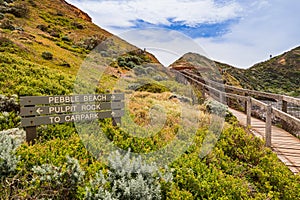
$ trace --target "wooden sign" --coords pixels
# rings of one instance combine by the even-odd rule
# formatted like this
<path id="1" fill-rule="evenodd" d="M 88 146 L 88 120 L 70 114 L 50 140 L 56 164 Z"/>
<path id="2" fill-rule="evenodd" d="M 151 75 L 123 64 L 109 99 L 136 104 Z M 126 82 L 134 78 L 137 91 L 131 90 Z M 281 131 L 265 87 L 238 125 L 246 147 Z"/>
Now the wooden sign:
<path id="1" fill-rule="evenodd" d="M 55 116 L 56 115 L 51 116 L 47 115 L 48 116 L 41 116 L 35 117 L 23 118 L 21 123 L 23 127 L 35 126 L 49 124 L 55 124 L 71 122 L 88 121 L 97 120 L 95 119 L 114 118 L 119 118 L 123 116 L 124 114 L 124 110 L 117 110 L 115 111 L 94 112 L 87 113 L 67 114 L 63 114 Z"/>
<path id="2" fill-rule="evenodd" d="M 20 103 L 22 106 L 37 105 L 42 104 L 46 105 L 53 104 L 70 104 L 77 103 L 98 102 L 102 102 L 119 101 L 124 100 L 124 94 L 88 94 L 86 95 L 79 95 L 59 96 L 31 96 L 21 97 L 20 99 Z"/>
<path id="3" fill-rule="evenodd" d="M 20 111 L 21 119 L 21 126 L 26 128 L 26 140 L 31 143 L 36 137 L 36 126 L 50 124 L 56 124 L 72 122 L 91 121 L 99 119 L 109 118 L 113 118 L 113 124 L 121 123 L 121 118 L 124 114 L 125 103 L 123 102 L 124 98 L 124 94 L 88 94 L 84 95 L 76 95 L 54 96 L 30 96 L 20 97 L 20 103 L 21 107 Z"/>
<path id="4" fill-rule="evenodd" d="M 71 104 L 67 105 L 51 106 L 46 106 L 26 107 L 21 107 L 20 114 L 22 116 L 30 116 L 34 115 L 36 116 L 40 115 L 57 114 L 73 112 L 88 112 L 92 111 L 111 110 L 115 110 L 124 108 L 124 102 L 101 102 L 103 103 L 93 104 Z"/>

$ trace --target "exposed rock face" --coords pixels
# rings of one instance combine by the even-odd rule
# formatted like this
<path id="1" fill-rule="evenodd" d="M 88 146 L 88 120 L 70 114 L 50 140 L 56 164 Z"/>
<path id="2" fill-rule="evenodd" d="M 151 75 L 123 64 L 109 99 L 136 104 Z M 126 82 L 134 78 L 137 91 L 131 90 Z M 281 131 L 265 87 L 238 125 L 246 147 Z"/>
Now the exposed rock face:
<path id="1" fill-rule="evenodd" d="M 71 4 L 70 4 L 64 0 L 62 0 L 60 1 L 68 5 L 73 12 L 77 15 L 77 17 L 81 18 L 89 22 L 92 22 L 92 18 L 86 13 L 76 7 Z"/>

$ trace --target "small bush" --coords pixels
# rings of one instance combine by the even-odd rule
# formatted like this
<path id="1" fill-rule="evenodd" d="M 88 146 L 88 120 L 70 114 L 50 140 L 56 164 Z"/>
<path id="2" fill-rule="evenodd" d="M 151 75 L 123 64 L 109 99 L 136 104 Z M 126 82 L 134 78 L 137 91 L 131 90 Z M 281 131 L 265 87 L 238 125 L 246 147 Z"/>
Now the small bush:
<path id="1" fill-rule="evenodd" d="M 15 30 L 15 26 L 14 26 L 12 21 L 7 19 L 4 19 L 0 25 L 0 28 L 4 29 L 13 30 L 11 31 Z"/>
<path id="2" fill-rule="evenodd" d="M 45 25 L 39 24 L 41 25 L 36 26 L 38 27 L 35 27 L 43 31 L 44 32 L 48 32 L 48 27 Z"/>
<path id="3" fill-rule="evenodd" d="M 15 44 L 8 38 L 4 37 L 0 37 L 0 47 L 11 47 Z"/>
<path id="4" fill-rule="evenodd" d="M 20 122 L 20 116 L 19 116 L 14 112 L 0 112 L 0 130 L 4 130 L 14 128 L 18 126 Z"/>
<path id="5" fill-rule="evenodd" d="M 84 29 L 84 26 L 81 24 L 77 22 L 73 22 L 71 25 L 76 28 L 81 30 Z"/>
<path id="6" fill-rule="evenodd" d="M 17 99 L 18 99 L 18 96 L 17 95 L 13 95 L 9 96 L 0 95 L 0 112 L 10 112 L 14 111 L 15 112 L 19 112 L 20 110 L 20 106 Z M 1 40 L 0 42 L 1 44 Z"/>
<path id="7" fill-rule="evenodd" d="M 117 59 L 118 63 L 119 66 L 122 67 L 132 69 L 138 66 L 139 65 L 140 65 L 144 62 L 143 59 L 135 55 L 125 55 L 127 56 L 122 56 Z"/>
<path id="8" fill-rule="evenodd" d="M 19 3 L 15 5 L 9 10 L 9 13 L 13 14 L 15 16 L 20 18 L 27 17 L 29 14 L 29 9 L 26 4 L 27 3 Z"/>
<path id="9" fill-rule="evenodd" d="M 170 92 L 169 88 L 168 88 L 163 85 L 156 83 L 147 83 L 136 89 L 136 91 L 144 91 L 153 93 L 157 93 Z"/>
<path id="10" fill-rule="evenodd" d="M 53 58 L 53 54 L 49 52 L 44 52 L 43 51 L 42 56 L 45 60 L 52 60 Z"/>
<path id="11" fill-rule="evenodd" d="M 59 32 L 55 30 L 51 30 L 50 32 L 49 30 L 49 34 L 53 37 L 59 38 L 60 36 L 60 32 Z"/>
<path id="12" fill-rule="evenodd" d="M 31 183 L 33 190 L 33 194 L 38 198 L 48 198 L 59 199 L 62 197 L 69 199 L 73 199 L 76 198 L 77 190 L 79 185 L 83 184 L 84 176 L 85 172 L 81 170 L 78 160 L 71 158 L 67 156 L 67 159 L 65 168 L 61 167 L 57 167 L 49 164 L 44 164 L 41 166 L 34 166 L 32 170 L 33 172 L 33 178 Z"/>
<path id="13" fill-rule="evenodd" d="M 57 11 L 56 16 L 61 16 L 62 17 L 66 15 L 61 11 Z"/>
<path id="14" fill-rule="evenodd" d="M 142 161 L 141 157 L 134 159 L 130 158 L 129 152 L 123 156 L 118 152 L 116 152 L 109 157 L 110 165 L 111 166 L 108 172 L 108 176 L 106 178 L 101 171 L 97 174 L 95 179 L 91 183 L 91 187 L 86 188 L 87 193 L 85 198 L 90 200 L 99 199 L 118 199 L 129 200 L 152 199 L 162 199 L 160 180 L 164 180 L 166 182 L 172 181 L 172 174 L 167 172 L 166 174 L 159 173 L 157 166 L 153 164 L 148 164 Z"/>
<path id="15" fill-rule="evenodd" d="M 71 42 L 71 40 L 68 36 L 64 36 L 61 38 L 62 40 L 63 41 Z"/>
<path id="16" fill-rule="evenodd" d="M 224 105 L 216 101 L 212 100 L 209 100 L 204 103 L 204 104 L 206 108 L 206 109 L 209 113 L 218 115 L 219 116 L 225 116 L 228 109 L 227 106 Z"/>
<path id="17" fill-rule="evenodd" d="M 59 64 L 60 66 L 70 68 L 72 66 L 68 63 L 66 62 L 62 62 L 64 63 Z"/>
<path id="18" fill-rule="evenodd" d="M 33 1 L 35 0 L 31 0 L 27 1 L 29 2 L 31 6 L 36 7 L 37 6 L 35 2 Z"/>
<path id="19" fill-rule="evenodd" d="M 153 79 L 156 81 L 163 81 L 168 79 L 159 75 L 155 75 L 154 77 L 153 75 Z"/>
<path id="20" fill-rule="evenodd" d="M 18 146 L 18 144 L 14 139 L 3 132 L 0 132 L 0 176 L 6 176 L 15 171 L 19 159 L 20 158 L 15 155 L 15 151 Z"/>
<path id="21" fill-rule="evenodd" d="M 141 66 L 138 66 L 134 67 L 134 73 L 137 75 L 142 75 L 147 73 L 145 69 Z"/>
<path id="22" fill-rule="evenodd" d="M 77 44 L 78 46 L 87 50 L 92 50 L 102 43 L 103 40 L 104 42 L 104 37 L 92 36 L 93 37 L 88 37 L 83 40 Z M 103 50 L 107 49 L 105 48 L 107 47 L 103 47 Z M 102 45 L 104 45 L 103 43 Z"/>
<path id="23" fill-rule="evenodd" d="M 0 134 L 4 134 L 11 137 L 12 138 L 13 138 L 16 144 L 22 144 L 25 140 L 26 136 L 26 132 L 22 129 L 18 128 L 11 128 L 13 129 L 4 130 L 0 132 Z"/>

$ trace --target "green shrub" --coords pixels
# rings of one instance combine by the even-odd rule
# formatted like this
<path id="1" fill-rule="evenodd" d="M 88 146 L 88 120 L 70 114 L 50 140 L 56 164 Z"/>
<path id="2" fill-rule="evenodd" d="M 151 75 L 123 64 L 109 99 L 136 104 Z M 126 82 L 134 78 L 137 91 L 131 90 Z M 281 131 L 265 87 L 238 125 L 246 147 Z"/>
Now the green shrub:
<path id="1" fill-rule="evenodd" d="M 8 38 L 4 37 L 0 37 L 0 47 L 9 47 L 14 46 L 14 43 Z"/>
<path id="2" fill-rule="evenodd" d="M 53 54 L 49 52 L 44 52 L 43 51 L 42 56 L 45 60 L 52 60 L 53 58 Z"/>
<path id="3" fill-rule="evenodd" d="M 165 86 L 158 83 L 149 83 L 145 84 L 137 88 L 136 87 L 136 91 L 143 91 L 155 93 L 159 93 L 168 92 L 170 91 L 169 88 L 165 87 Z"/>
<path id="4" fill-rule="evenodd" d="M 10 112 L 14 111 L 15 112 L 19 112 L 20 110 L 20 106 L 18 102 L 18 96 L 16 95 L 7 96 L 3 95 L 0 94 L 0 112 Z"/>
<path id="5" fill-rule="evenodd" d="M 35 2 L 33 1 L 35 0 L 31 0 L 27 1 L 29 2 L 31 6 L 36 7 L 37 6 Z"/>
<path id="6" fill-rule="evenodd" d="M 73 22 L 71 25 L 75 28 L 80 29 L 80 30 L 84 29 L 84 26 L 81 24 L 77 22 Z"/>
<path id="7" fill-rule="evenodd" d="M 204 104 L 206 108 L 206 109 L 209 113 L 218 115 L 219 116 L 225 116 L 227 111 L 228 111 L 228 107 L 214 100 L 208 100 L 204 102 Z"/>
<path id="8" fill-rule="evenodd" d="M 141 75 L 146 74 L 146 69 L 145 71 L 144 67 L 140 66 L 136 66 L 135 68 L 134 66 L 134 72 L 137 76 Z"/>
<path id="9" fill-rule="evenodd" d="M 11 10 L 10 8 L 9 13 L 13 14 L 15 16 L 20 18 L 27 17 L 29 14 L 30 10 L 27 5 L 26 3 L 22 2 L 20 3 L 18 3 L 11 7 Z"/>
<path id="10" fill-rule="evenodd" d="M 60 39 L 62 39 L 62 41 L 71 42 L 71 40 L 68 36 L 64 36 Z"/>
<path id="11" fill-rule="evenodd" d="M 67 139 L 69 138 L 76 133 L 76 130 L 73 123 L 64 123 L 66 124 L 52 125 L 45 125 L 39 126 L 39 128 L 37 130 L 38 134 L 37 132 L 39 142 L 43 143 L 51 140 L 58 139 Z"/>
<path id="12" fill-rule="evenodd" d="M 97 47 L 97 46 L 101 44 L 102 45 L 104 45 L 103 50 L 107 49 L 106 48 L 105 44 L 103 43 L 101 43 L 105 40 L 105 36 L 91 36 L 93 37 L 88 37 L 84 39 L 77 44 L 78 46 L 87 50 L 92 50 Z"/>
<path id="13" fill-rule="evenodd" d="M 82 170 L 77 160 L 73 158 L 67 157 L 66 166 L 62 167 L 63 166 L 57 167 L 50 164 L 44 164 L 40 166 L 35 166 L 32 168 L 33 174 L 33 178 L 31 182 L 32 190 L 31 195 L 39 199 L 42 198 L 61 199 L 62 197 L 65 199 L 72 199 L 76 198 L 77 194 L 78 186 L 83 185 L 84 175 L 85 174 Z"/>
<path id="14" fill-rule="evenodd" d="M 4 19 L 4 21 L 3 19 L 0 25 L 0 28 L 5 29 L 11 30 L 11 31 L 15 30 L 15 26 L 14 26 L 12 21 L 8 19 Z"/>
<path id="15" fill-rule="evenodd" d="M 36 27 L 37 28 L 44 32 L 48 32 L 48 28 L 50 27 L 45 25 L 41 24 Z"/>
<path id="16" fill-rule="evenodd" d="M 0 131 L 3 130 L 5 130 L 13 128 L 18 127 L 20 123 L 20 119 L 21 119 L 19 115 L 18 115 L 14 112 L 0 112 Z"/>
<path id="17" fill-rule="evenodd" d="M 0 57 L 0 93 L 5 94 L 16 94 L 19 96 L 25 96 L 50 95 L 62 95 L 69 94 L 73 89 L 74 84 L 73 82 L 75 77 L 73 75 L 69 75 L 61 71 L 53 69 L 51 70 L 47 68 L 25 60 L 17 57 L 13 54 L 9 53 L 2 54 L 1 52 Z M 7 80 L 14 80 L 12 81 L 5 81 Z"/>
<path id="18" fill-rule="evenodd" d="M 215 166 L 211 165 L 209 166 L 205 163 L 205 159 L 201 160 L 198 155 L 193 153 L 182 155 L 176 162 L 172 164 L 172 168 L 174 168 L 174 183 L 177 188 L 177 191 L 172 191 L 168 193 L 168 199 L 180 199 L 183 197 L 178 195 L 188 196 L 192 199 L 246 199 L 248 196 L 248 192 L 249 190 L 246 183 L 241 179 L 235 177 L 231 175 L 227 174 L 220 170 L 217 165 Z"/>
<path id="19" fill-rule="evenodd" d="M 135 55 L 124 55 L 126 56 L 122 56 L 117 59 L 118 63 L 119 66 L 124 68 L 131 69 L 132 69 L 138 66 L 139 65 L 140 65 L 144 62 L 143 59 Z"/>
<path id="20" fill-rule="evenodd" d="M 126 155 L 122 156 L 117 152 L 109 156 L 110 165 L 110 169 L 107 173 L 107 178 L 100 170 L 97 174 L 95 179 L 91 183 L 91 187 L 86 187 L 86 199 L 120 199 L 129 200 L 152 199 L 162 199 L 160 180 L 162 179 L 166 182 L 170 182 L 172 179 L 172 174 L 168 173 L 163 174 L 159 172 L 157 167 L 153 164 L 148 164 L 142 161 L 141 156 L 135 159 L 131 159 L 129 150 Z"/>

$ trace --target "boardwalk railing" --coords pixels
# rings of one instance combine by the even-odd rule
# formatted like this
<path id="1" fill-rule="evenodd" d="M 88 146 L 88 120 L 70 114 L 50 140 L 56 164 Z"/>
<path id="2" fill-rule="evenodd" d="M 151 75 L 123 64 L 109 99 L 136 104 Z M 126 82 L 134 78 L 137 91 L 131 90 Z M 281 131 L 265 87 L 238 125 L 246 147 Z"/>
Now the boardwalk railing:
<path id="1" fill-rule="evenodd" d="M 265 135 L 266 146 L 270 148 L 272 144 L 271 140 L 272 128 L 272 115 L 276 116 L 277 118 L 281 119 L 282 125 L 285 129 L 288 123 L 295 127 L 300 129 L 300 119 L 297 118 L 287 113 L 287 104 L 290 103 L 300 106 L 300 99 L 283 95 L 264 92 L 257 91 L 235 87 L 219 83 L 215 81 L 207 80 L 197 75 L 190 73 L 186 71 L 178 71 L 178 73 L 185 77 L 190 81 L 197 84 L 200 88 L 203 95 L 207 94 L 211 97 L 220 102 L 226 104 L 225 98 L 230 99 L 238 100 L 244 103 L 245 107 L 245 111 L 247 114 L 247 126 L 251 126 L 252 105 L 258 106 L 260 108 L 265 111 L 266 120 Z M 277 101 L 282 101 L 282 110 L 279 110 L 257 99 L 258 98 L 264 98 L 273 99 Z"/>

